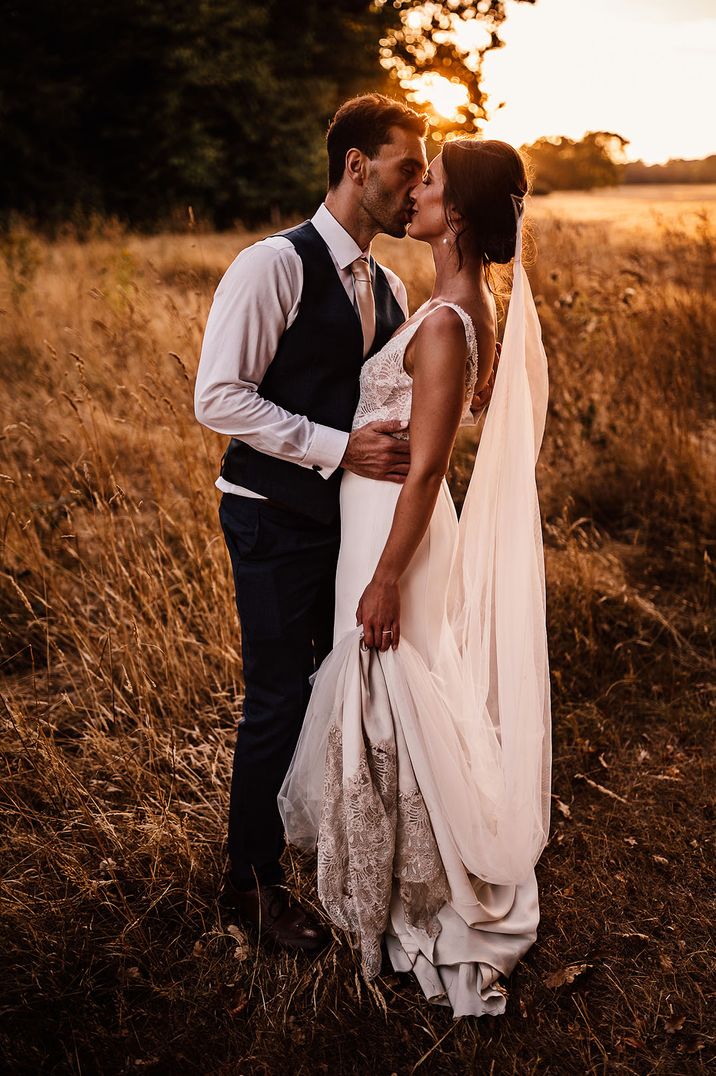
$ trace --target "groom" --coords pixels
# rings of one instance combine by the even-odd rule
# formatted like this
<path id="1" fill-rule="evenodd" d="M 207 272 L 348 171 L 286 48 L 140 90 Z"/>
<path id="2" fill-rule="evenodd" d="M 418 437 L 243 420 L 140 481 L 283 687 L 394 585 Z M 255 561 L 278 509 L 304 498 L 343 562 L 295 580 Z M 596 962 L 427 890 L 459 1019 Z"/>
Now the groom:
<path id="1" fill-rule="evenodd" d="M 314 917 L 288 894 L 279 860 L 285 842 L 276 799 L 296 744 L 310 695 L 309 678 L 332 647 L 334 584 L 339 542 L 339 489 L 342 469 L 373 479 L 401 482 L 408 470 L 408 443 L 392 436 L 402 425 L 397 422 L 373 422 L 349 434 L 358 397 L 360 369 L 366 358 L 381 348 L 408 315 L 406 289 L 398 277 L 371 257 L 370 242 L 379 231 L 402 238 L 411 219 L 412 193 L 427 168 L 424 117 L 383 95 L 372 94 L 348 100 L 337 112 L 327 132 L 328 193 L 312 219 L 241 251 L 217 287 L 206 326 L 195 389 L 195 416 L 204 425 L 231 438 L 216 484 L 222 493 L 219 516 L 232 565 L 241 630 L 245 699 L 234 759 L 229 816 L 228 850 L 231 864 L 221 902 L 271 943 L 311 951 L 322 947 L 329 938 Z"/>

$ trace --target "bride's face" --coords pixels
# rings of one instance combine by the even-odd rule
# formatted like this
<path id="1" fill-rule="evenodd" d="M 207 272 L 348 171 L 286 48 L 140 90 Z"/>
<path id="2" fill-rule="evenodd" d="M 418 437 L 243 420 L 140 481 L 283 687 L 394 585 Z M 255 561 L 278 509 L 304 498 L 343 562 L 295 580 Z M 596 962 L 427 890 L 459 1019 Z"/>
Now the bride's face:
<path id="1" fill-rule="evenodd" d="M 441 154 L 434 158 L 423 180 L 415 189 L 413 194 L 414 202 L 414 212 L 407 233 L 413 238 L 427 242 L 436 241 L 449 233 L 443 202 L 444 180 L 444 172 Z"/>

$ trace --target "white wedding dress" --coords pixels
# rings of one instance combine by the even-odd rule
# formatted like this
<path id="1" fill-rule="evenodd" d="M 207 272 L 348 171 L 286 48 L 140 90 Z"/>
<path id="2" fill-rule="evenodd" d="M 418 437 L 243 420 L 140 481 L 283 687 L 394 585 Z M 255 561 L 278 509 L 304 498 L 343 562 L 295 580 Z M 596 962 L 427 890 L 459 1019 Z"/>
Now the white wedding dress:
<path id="1" fill-rule="evenodd" d="M 450 622 L 455 562 L 459 547 L 458 521 L 447 483 L 444 479 L 428 528 L 401 581 L 401 640 L 396 651 L 362 651 L 355 611 L 387 541 L 401 485 L 365 479 L 347 471 L 341 484 L 341 545 L 337 572 L 334 647 L 318 672 L 303 729 L 278 800 L 289 843 L 318 852 L 319 898 L 334 924 L 359 938 L 365 977 L 372 978 L 380 972 L 382 939 L 395 971 L 413 971 L 427 999 L 452 1008 L 454 1016 L 503 1013 L 507 995 L 497 976 L 508 976 L 536 939 L 539 911 L 534 852 L 517 871 L 520 881 L 502 884 L 474 872 L 481 861 L 468 850 L 506 840 L 497 807 L 500 791 L 490 789 L 492 747 L 484 738 L 476 755 L 474 732 L 459 715 L 465 710 L 459 650 Z M 406 348 L 422 320 L 440 306 L 451 306 L 463 321 L 468 347 L 463 420 L 468 422 L 478 363 L 475 330 L 468 314 L 454 303 L 441 303 L 422 312 L 364 364 L 354 428 L 376 419 L 410 419 L 412 382 L 402 363 Z M 530 753 L 532 741 L 525 736 L 524 750 Z"/>
<path id="2" fill-rule="evenodd" d="M 448 833 L 438 839 L 440 858 L 425 849 L 424 833 L 428 828 L 425 805 L 426 791 L 411 776 L 405 799 L 405 859 L 412 858 L 418 884 L 432 881 L 439 905 L 434 910 L 440 932 L 412 927 L 406 919 L 399 878 L 393 877 L 389 919 L 384 937 L 395 972 L 414 972 L 427 998 L 452 1007 L 454 1016 L 500 1014 L 505 1010 L 505 993 L 495 982 L 498 973 L 507 976 L 534 942 L 539 918 L 535 873 L 518 886 L 494 886 L 468 874 L 458 855 L 448 856 Z M 362 478 L 348 471 L 340 483 L 341 540 L 336 581 L 336 614 L 334 642 L 355 634 L 355 611 L 388 539 L 401 486 Z M 401 640 L 414 648 L 433 675 L 440 675 L 440 639 L 444 626 L 450 570 L 458 538 L 458 520 L 445 478 L 427 531 L 401 580 Z M 352 428 L 381 419 L 409 420 L 412 382 L 402 363 L 406 349 L 422 318 L 399 333 L 363 366 L 360 398 Z M 469 354 L 465 375 L 465 406 L 462 421 L 472 421 L 470 407 L 477 375 L 477 344 L 472 319 L 455 303 L 444 303 L 462 316 Z M 403 765 L 410 766 L 410 752 L 400 737 L 396 737 L 398 776 Z M 423 733 L 421 747 L 426 757 L 431 753 L 426 727 L 408 731 L 408 737 Z M 443 889 L 439 858 L 450 888 Z M 418 707 L 410 716 L 420 721 Z M 409 715 L 401 708 L 402 725 Z M 449 891 L 454 894 L 455 906 L 450 904 Z"/>

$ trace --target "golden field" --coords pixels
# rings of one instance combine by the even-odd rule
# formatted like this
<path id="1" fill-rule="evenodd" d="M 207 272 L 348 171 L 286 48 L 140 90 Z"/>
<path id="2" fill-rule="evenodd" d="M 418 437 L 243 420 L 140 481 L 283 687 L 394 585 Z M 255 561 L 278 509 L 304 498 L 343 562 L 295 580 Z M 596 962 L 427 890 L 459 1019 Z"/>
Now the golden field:
<path id="1" fill-rule="evenodd" d="M 238 929 L 219 922 L 215 899 L 224 863 L 224 829 L 233 741 L 241 706 L 240 642 L 228 559 L 218 525 L 215 478 L 224 440 L 196 424 L 191 397 L 204 322 L 218 278 L 239 249 L 259 236 L 200 232 L 142 237 L 100 221 L 82 243 L 70 233 L 50 244 L 18 227 L 0 239 L 0 357 L 2 377 L 2 778 L 2 1057 L 15 1073 L 387 1074 L 701 1073 L 715 1058 L 713 964 L 707 931 L 713 893 L 713 558 L 716 425 L 713 342 L 716 338 L 715 188 L 627 189 L 598 194 L 567 194 L 534 200 L 530 274 L 541 317 L 551 377 L 550 409 L 538 476 L 543 510 L 554 721 L 553 837 L 537 867 L 542 914 L 539 939 L 511 979 L 506 1016 L 453 1022 L 448 1011 L 427 1005 L 417 986 L 391 975 L 365 986 L 356 954 L 342 935 L 317 959 L 265 955 Z M 427 247 L 381 238 L 375 253 L 402 275 L 415 308 L 427 295 L 431 281 Z M 461 434 L 450 475 L 458 501 L 469 473 L 475 434 Z M 305 901 L 316 901 L 312 865 L 287 856 L 292 882 Z"/>

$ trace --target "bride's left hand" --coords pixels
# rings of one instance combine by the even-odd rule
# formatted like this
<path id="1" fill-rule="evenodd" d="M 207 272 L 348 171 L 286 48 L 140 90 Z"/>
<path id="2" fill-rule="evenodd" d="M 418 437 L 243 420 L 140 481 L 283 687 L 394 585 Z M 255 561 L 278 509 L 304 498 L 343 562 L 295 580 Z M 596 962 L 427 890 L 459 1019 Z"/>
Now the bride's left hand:
<path id="1" fill-rule="evenodd" d="M 363 593 L 359 602 L 356 614 L 357 625 L 363 625 L 363 645 L 367 648 L 375 647 L 381 651 L 387 651 L 392 644 L 393 650 L 397 648 L 400 637 L 400 593 L 398 584 L 372 580 Z"/>

